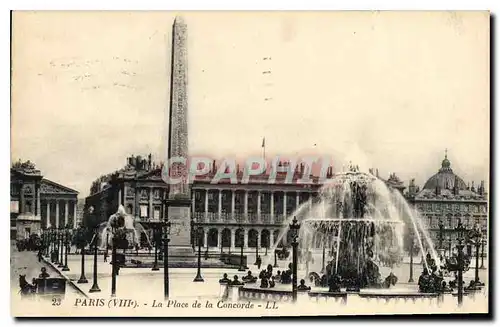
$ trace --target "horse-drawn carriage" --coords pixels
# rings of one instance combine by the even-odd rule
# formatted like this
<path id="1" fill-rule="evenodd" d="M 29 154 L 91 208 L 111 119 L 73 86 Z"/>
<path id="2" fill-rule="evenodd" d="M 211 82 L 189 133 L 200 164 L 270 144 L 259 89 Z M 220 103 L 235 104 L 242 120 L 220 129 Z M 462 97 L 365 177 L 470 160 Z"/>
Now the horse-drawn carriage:
<path id="1" fill-rule="evenodd" d="M 52 278 L 47 274 L 45 269 L 42 267 L 42 272 L 38 278 L 33 278 L 32 283 L 29 283 L 26 279 L 26 275 L 19 275 L 19 281 L 20 293 L 22 297 L 27 297 L 39 299 L 49 299 L 55 302 L 55 306 L 63 300 L 65 296 L 66 290 L 66 280 L 63 278 Z"/>

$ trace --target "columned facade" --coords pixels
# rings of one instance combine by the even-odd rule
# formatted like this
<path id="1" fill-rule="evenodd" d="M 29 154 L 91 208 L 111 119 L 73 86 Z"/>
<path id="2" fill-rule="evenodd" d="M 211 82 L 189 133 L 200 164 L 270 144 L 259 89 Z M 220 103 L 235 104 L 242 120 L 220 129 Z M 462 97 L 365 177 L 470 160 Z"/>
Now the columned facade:
<path id="1" fill-rule="evenodd" d="M 238 184 L 215 184 L 195 182 L 192 187 L 193 207 L 193 221 L 203 228 L 203 246 L 211 251 L 239 253 L 241 244 L 243 243 L 244 252 L 255 253 L 255 248 L 259 247 L 259 253 L 263 253 L 266 249 L 271 249 L 278 238 L 279 233 L 286 222 L 286 217 L 291 217 L 302 204 L 308 205 L 312 204 L 313 198 L 318 196 L 319 185 L 275 184 L 246 185 Z"/>

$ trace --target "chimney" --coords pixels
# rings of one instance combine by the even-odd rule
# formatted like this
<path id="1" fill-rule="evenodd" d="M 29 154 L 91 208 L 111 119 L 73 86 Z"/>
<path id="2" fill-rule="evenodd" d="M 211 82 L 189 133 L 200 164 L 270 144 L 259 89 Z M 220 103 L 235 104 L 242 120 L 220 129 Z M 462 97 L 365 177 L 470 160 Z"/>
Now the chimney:
<path id="1" fill-rule="evenodd" d="M 472 192 L 476 192 L 474 185 L 474 181 L 472 181 L 471 190 Z"/>
<path id="2" fill-rule="evenodd" d="M 211 171 L 213 174 L 216 170 L 216 162 L 214 159 L 213 162 Z"/>
<path id="3" fill-rule="evenodd" d="M 376 176 L 378 179 L 379 175 L 379 171 L 380 170 L 376 169 Z"/>
<path id="4" fill-rule="evenodd" d="M 484 180 L 482 180 L 480 186 L 479 194 L 482 195 L 486 194 L 485 193 Z"/>

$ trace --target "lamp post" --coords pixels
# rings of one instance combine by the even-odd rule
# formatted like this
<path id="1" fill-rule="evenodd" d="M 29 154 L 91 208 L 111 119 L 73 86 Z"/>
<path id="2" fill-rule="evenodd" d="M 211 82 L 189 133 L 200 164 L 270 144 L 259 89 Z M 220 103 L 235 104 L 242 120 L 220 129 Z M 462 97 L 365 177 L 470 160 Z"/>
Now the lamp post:
<path id="1" fill-rule="evenodd" d="M 296 217 L 295 215 L 292 222 L 289 226 L 292 231 L 293 231 L 291 245 L 292 243 L 292 252 L 293 250 L 292 257 L 292 298 L 295 303 L 297 299 L 297 255 L 298 239 L 297 241 L 298 235 L 298 230 L 300 229 L 300 225 L 297 221 Z"/>
<path id="2" fill-rule="evenodd" d="M 50 258 L 52 250 L 53 250 L 53 233 L 52 228 L 49 228 L 48 231 L 48 246 L 46 254 Z"/>
<path id="3" fill-rule="evenodd" d="M 486 239 L 483 237 L 481 244 L 481 267 L 479 268 L 483 269 L 485 268 L 484 265 L 484 259 L 485 255 L 484 250 L 486 243 Z"/>
<path id="4" fill-rule="evenodd" d="M 240 244 L 240 266 L 238 270 L 239 271 L 245 271 L 245 265 L 243 263 L 243 253 L 244 241 L 244 237 L 242 240 L 240 236 L 241 241 Z M 243 231 L 240 224 L 240 226 L 239 231 Z"/>
<path id="5" fill-rule="evenodd" d="M 439 221 L 438 227 L 439 225 L 439 250 L 440 252 L 443 251 L 443 247 L 444 233 L 444 225 L 441 219 Z"/>
<path id="6" fill-rule="evenodd" d="M 55 263 L 55 251 L 56 247 L 55 236 L 55 232 L 53 228 L 51 226 L 50 233 L 50 261 L 53 263 Z"/>
<path id="7" fill-rule="evenodd" d="M 414 282 L 413 275 L 413 261 L 414 243 L 414 235 L 412 230 L 410 230 L 410 267 L 408 283 L 410 283 Z"/>
<path id="8" fill-rule="evenodd" d="M 97 257 L 98 251 L 98 226 L 96 226 L 94 230 L 94 239 L 93 246 L 94 244 L 93 269 L 93 284 L 89 292 L 90 293 L 100 292 L 101 291 L 98 285 Z"/>
<path id="9" fill-rule="evenodd" d="M 463 271 L 464 267 L 463 266 L 463 253 L 464 243 L 463 245 L 464 237 L 464 233 L 465 229 L 459 217 L 458 225 L 455 229 L 457 232 L 457 243 L 456 247 L 458 252 L 458 259 L 457 257 L 458 265 L 458 279 L 457 283 L 458 291 L 458 305 L 461 306 L 463 301 Z"/>
<path id="10" fill-rule="evenodd" d="M 452 255 L 452 238 L 451 233 L 448 240 L 448 256 L 451 257 Z"/>
<path id="11" fill-rule="evenodd" d="M 257 237 L 256 244 L 256 248 L 255 246 L 256 252 L 255 254 L 256 256 L 255 260 L 254 265 L 257 265 L 258 252 L 259 246 L 258 242 L 258 238 Z"/>
<path id="12" fill-rule="evenodd" d="M 322 258 L 322 268 L 320 272 L 323 273 L 325 273 L 325 257 L 326 243 L 326 239 L 323 234 L 323 241 Z"/>
<path id="13" fill-rule="evenodd" d="M 65 249 L 64 264 L 62 271 L 70 271 L 69 267 L 68 266 L 68 260 L 69 242 L 69 238 L 70 234 L 69 230 L 69 226 L 66 226 L 65 233 L 65 240 L 64 245 Z"/>
<path id="14" fill-rule="evenodd" d="M 61 239 L 60 229 L 58 228 L 56 228 L 55 233 L 56 252 L 55 258 L 56 256 L 55 265 L 56 263 L 59 268 L 60 262 L 60 253 L 62 249 L 61 250 L 60 243 L 60 237 Z"/>
<path id="15" fill-rule="evenodd" d="M 117 272 L 116 263 L 117 265 L 116 259 L 117 249 L 116 244 L 118 237 L 117 239 L 116 233 L 117 229 L 116 227 L 112 227 L 112 259 L 111 257 L 112 263 L 112 274 L 111 293 L 111 297 L 116 297 L 116 278 Z"/>
<path id="16" fill-rule="evenodd" d="M 85 276 L 85 250 L 86 236 L 85 234 L 83 225 L 79 227 L 79 231 L 78 231 L 81 244 L 81 250 L 80 248 L 81 256 L 81 275 L 78 281 L 76 282 L 79 284 L 88 283 L 88 281 Z"/>
<path id="17" fill-rule="evenodd" d="M 163 236 L 164 258 L 163 264 L 164 272 L 164 298 L 166 301 L 169 297 L 169 279 L 168 258 L 168 244 L 170 240 L 169 237 L 170 230 L 171 224 L 168 220 L 163 225 L 164 229 L 165 228 Z"/>
<path id="18" fill-rule="evenodd" d="M 475 275 L 474 284 L 478 285 L 480 284 L 479 275 L 479 248 L 481 244 L 482 235 L 478 227 L 476 226 L 471 232 L 470 238 L 471 240 L 472 245 L 475 246 L 476 250 L 475 267 Z"/>
<path id="19" fill-rule="evenodd" d="M 198 253 L 197 272 L 197 274 L 193 281 L 194 282 L 204 282 L 204 280 L 202 276 L 201 275 L 201 247 L 203 228 L 198 226 L 197 231 Z"/>
<path id="20" fill-rule="evenodd" d="M 274 266 L 272 267 L 277 268 L 279 267 L 277 261 L 277 251 L 275 248 L 274 255 Z"/>
<path id="21" fill-rule="evenodd" d="M 59 262 L 58 266 L 59 268 L 63 268 L 64 266 L 64 227 L 59 230 L 59 247 L 60 249 L 59 253 L 59 257 L 58 262 Z"/>
<path id="22" fill-rule="evenodd" d="M 152 271 L 157 271 L 159 270 L 158 263 L 158 248 L 159 238 L 158 227 L 156 223 L 154 225 L 154 242 L 155 246 L 154 259 L 154 263 L 152 269 Z"/>

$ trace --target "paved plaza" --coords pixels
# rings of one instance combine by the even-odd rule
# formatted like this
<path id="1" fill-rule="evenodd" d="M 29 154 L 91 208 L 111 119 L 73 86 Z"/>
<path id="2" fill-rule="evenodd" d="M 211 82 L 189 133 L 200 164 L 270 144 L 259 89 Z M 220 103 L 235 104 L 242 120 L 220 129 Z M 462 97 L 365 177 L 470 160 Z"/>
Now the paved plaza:
<path id="1" fill-rule="evenodd" d="M 240 280 L 248 271 L 240 272 L 235 269 L 207 268 L 202 268 L 201 272 L 205 282 L 192 282 L 198 269 L 194 268 L 169 268 L 169 277 L 170 297 L 175 298 L 206 298 L 215 299 L 220 296 L 220 289 L 219 280 L 225 272 L 231 280 L 234 275 L 238 275 Z M 122 298 L 139 298 L 143 296 L 152 299 L 163 299 L 164 286 L 164 277 L 163 268 L 160 264 L 160 270 L 154 271 L 149 268 L 121 268 L 117 277 L 116 288 L 116 296 Z M 111 257 L 108 257 L 108 262 L 104 262 L 104 255 L 98 255 L 98 285 L 102 292 L 88 293 L 93 283 L 93 255 L 85 255 L 85 276 L 89 283 L 83 284 L 77 283 L 81 275 L 81 255 L 72 254 L 68 256 L 68 265 L 70 271 L 60 272 L 91 298 L 109 297 L 111 293 Z M 413 268 L 413 283 L 408 283 L 409 273 L 409 263 L 405 262 L 398 266 L 393 268 L 392 272 L 398 277 L 398 282 L 395 288 L 390 289 L 394 292 L 418 292 L 417 280 L 422 270 L 422 266 L 417 258 Z M 464 275 L 464 280 L 466 284 L 474 278 L 474 270 L 472 266 Z M 487 281 L 487 269 L 480 269 L 479 274 L 481 281 Z M 392 269 L 382 266 L 380 270 L 382 278 L 386 277 Z M 278 261 L 279 267 L 274 270 L 284 270 L 288 265 L 288 261 Z M 258 275 L 258 268 L 250 263 L 249 268 L 254 275 Z M 299 276 L 305 276 L 305 265 L 299 265 Z M 278 284 L 275 289 L 291 289 L 291 285 L 284 285 Z M 321 264 L 310 267 L 310 271 L 319 271 Z M 253 263 L 256 255 L 248 255 L 248 262 Z M 262 254 L 263 263 L 262 270 L 269 261 Z M 268 263 L 274 262 L 273 258 Z M 259 288 L 258 284 L 252 285 Z M 312 285 L 314 290 L 319 290 Z"/>

